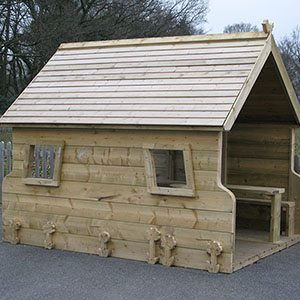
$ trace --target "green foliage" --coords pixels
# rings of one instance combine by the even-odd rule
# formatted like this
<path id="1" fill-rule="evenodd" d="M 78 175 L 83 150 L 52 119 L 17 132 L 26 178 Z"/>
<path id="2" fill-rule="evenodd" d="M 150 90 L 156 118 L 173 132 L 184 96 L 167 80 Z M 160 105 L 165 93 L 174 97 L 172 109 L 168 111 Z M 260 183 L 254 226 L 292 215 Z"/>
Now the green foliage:
<path id="1" fill-rule="evenodd" d="M 0 115 L 2 115 L 12 103 L 14 100 L 14 98 L 10 97 L 1 96 L 0 94 Z"/>
<path id="2" fill-rule="evenodd" d="M 0 141 L 4 141 L 5 142 L 5 146 L 8 142 L 12 142 L 12 130 L 8 128 L 0 128 Z"/>

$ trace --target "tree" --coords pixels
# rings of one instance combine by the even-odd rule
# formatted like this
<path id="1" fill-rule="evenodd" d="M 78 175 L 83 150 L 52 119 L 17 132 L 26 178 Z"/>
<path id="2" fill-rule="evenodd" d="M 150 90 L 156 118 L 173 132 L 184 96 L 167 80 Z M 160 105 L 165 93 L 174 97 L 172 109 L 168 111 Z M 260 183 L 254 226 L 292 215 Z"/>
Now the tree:
<path id="1" fill-rule="evenodd" d="M 240 22 L 242 23 L 231 24 L 233 25 L 228 25 L 225 27 L 223 32 L 226 33 L 244 32 L 255 32 L 259 31 L 258 27 L 255 25 L 250 24 L 252 23 L 246 23 Z"/>
<path id="2" fill-rule="evenodd" d="M 300 98 L 300 27 L 298 26 L 293 30 L 291 34 L 284 37 L 279 43 L 279 48 L 287 70 L 290 77 L 298 98 Z"/>
<path id="3" fill-rule="evenodd" d="M 203 33 L 203 25 L 208 9 L 208 0 L 62 0 L 2 0 L 0 4 L 0 102 L 0 112 L 15 98 L 51 57 L 61 43 L 66 42 L 72 42 L 129 38 L 158 36 L 185 35 Z"/>

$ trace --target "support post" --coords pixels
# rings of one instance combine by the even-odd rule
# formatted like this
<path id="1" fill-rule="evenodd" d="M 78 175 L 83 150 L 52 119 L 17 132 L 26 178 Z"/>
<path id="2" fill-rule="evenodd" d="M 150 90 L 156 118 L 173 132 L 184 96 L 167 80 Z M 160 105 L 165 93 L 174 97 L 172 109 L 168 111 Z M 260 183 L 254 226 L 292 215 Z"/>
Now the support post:
<path id="1" fill-rule="evenodd" d="M 280 230 L 281 210 L 281 198 L 282 198 L 281 194 L 277 193 L 274 195 L 272 195 L 271 200 L 272 201 L 271 208 L 271 215 L 270 234 L 270 242 L 274 243 L 279 241 L 280 239 Z"/>

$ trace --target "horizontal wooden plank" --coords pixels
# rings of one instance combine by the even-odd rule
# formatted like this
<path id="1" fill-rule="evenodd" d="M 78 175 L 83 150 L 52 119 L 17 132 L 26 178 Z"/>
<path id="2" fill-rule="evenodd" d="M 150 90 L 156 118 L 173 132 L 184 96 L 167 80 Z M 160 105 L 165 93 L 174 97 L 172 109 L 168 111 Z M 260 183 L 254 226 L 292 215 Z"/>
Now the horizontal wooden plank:
<path id="1" fill-rule="evenodd" d="M 114 49 L 130 47 L 134 46 L 137 47 L 162 47 L 165 45 L 168 47 L 174 47 L 190 45 L 210 45 L 216 44 L 224 46 L 224 43 L 232 46 L 235 45 L 245 45 L 245 42 L 251 44 L 260 44 L 266 40 L 269 35 L 263 32 L 248 32 L 246 33 L 216 34 L 202 35 L 179 36 L 169 37 L 140 38 L 138 39 L 125 39 L 105 41 L 97 41 L 68 43 L 60 45 L 59 50 L 84 49 L 98 48 L 105 49 L 107 46 L 110 51 L 112 46 Z"/>
<path id="2" fill-rule="evenodd" d="M 289 148 L 290 148 L 288 144 L 282 144 L 284 145 L 262 143 L 254 144 L 250 144 L 239 142 L 229 142 L 228 145 L 228 156 L 232 158 L 245 158 L 270 159 L 289 160 L 290 155 Z"/>
<path id="3" fill-rule="evenodd" d="M 134 69 L 154 67 L 156 68 L 169 66 L 167 67 L 193 66 L 206 66 L 225 65 L 230 71 L 229 64 L 234 70 L 236 65 L 247 64 L 256 64 L 257 56 L 254 57 L 245 58 L 219 59 L 196 60 L 162 61 L 149 61 L 127 62 L 123 62 L 115 63 L 113 62 L 101 63 L 101 60 L 99 63 L 91 62 L 89 64 L 83 61 L 82 64 L 59 65 L 47 64 L 43 70 L 53 71 L 54 70 L 58 71 L 67 69 L 74 70 L 97 69 L 108 69 L 115 68 L 119 69 L 136 68 Z"/>
<path id="4" fill-rule="evenodd" d="M 97 210 L 96 208 L 88 210 L 90 214 L 88 218 L 94 217 L 96 219 L 119 221 L 152 225 L 169 226 L 184 228 L 223 232 L 233 233 L 234 231 L 232 220 L 232 213 L 226 212 L 206 211 L 175 208 L 156 207 L 140 205 L 127 204 L 121 203 L 103 202 L 99 201 Z M 28 211 L 53 215 L 62 215 L 67 216 L 71 214 L 76 214 L 76 209 L 74 208 L 70 209 L 62 206 L 46 205 L 34 203 L 27 203 L 8 201 L 10 202 L 4 202 L 3 207 L 7 210 Z M 81 208 L 77 212 L 77 216 L 82 216 L 82 212 L 80 212 L 86 208 Z M 71 210 L 75 212 L 70 212 Z"/>
<path id="5" fill-rule="evenodd" d="M 220 104 L 208 105 L 201 104 L 197 105 L 193 104 L 193 105 L 184 104 L 178 105 L 163 105 L 159 104 L 137 105 L 128 104 L 110 105 L 97 104 L 91 105 L 79 105 L 74 103 L 74 104 L 63 105 L 61 104 L 42 104 L 44 105 L 38 104 L 33 105 L 31 104 L 15 104 L 9 111 L 45 111 L 43 110 L 52 111 L 85 111 L 83 112 L 105 111 L 108 115 L 112 112 L 138 112 L 142 113 L 147 112 L 154 112 L 158 111 L 165 112 L 174 112 L 179 111 L 186 112 L 190 112 L 190 111 L 202 113 L 207 112 L 229 111 L 233 104 L 228 104 L 224 105 Z"/>
<path id="6" fill-rule="evenodd" d="M 52 237 L 57 249 L 73 251 L 94 254 L 98 254 L 98 249 L 100 245 L 98 238 L 78 235 L 57 233 Z M 115 257 L 125 258 L 134 260 L 147 261 L 147 252 L 149 251 L 149 247 L 148 243 L 126 242 L 118 240 L 112 240 L 111 244 L 112 252 L 112 256 Z M 207 255 L 206 251 L 182 248 L 174 248 L 173 254 L 175 257 L 175 265 L 185 267 L 201 269 L 207 270 Z M 39 230 L 27 229 L 25 228 L 19 231 L 19 236 L 22 244 L 34 245 L 44 247 L 43 243 L 45 236 L 43 232 Z M 218 262 L 220 265 L 220 271 L 223 272 L 230 273 L 232 268 L 232 255 L 225 253 L 219 257 Z M 8 240 L 6 237 L 8 229 L 6 225 L 3 228 L 3 237 L 4 241 Z"/>
<path id="7" fill-rule="evenodd" d="M 30 87 L 72 87 L 83 87 L 100 86 L 104 87 L 121 86 L 126 86 L 130 87 L 139 86 L 165 86 L 174 85 L 187 86 L 196 85 L 201 87 L 204 86 L 214 85 L 213 86 L 221 85 L 223 86 L 228 85 L 232 86 L 236 84 L 244 84 L 246 77 L 240 77 L 234 78 L 230 77 L 220 78 L 182 78 L 158 79 L 135 79 L 131 80 L 125 79 L 113 80 L 100 77 L 96 79 L 91 79 L 87 76 L 78 77 L 76 81 L 74 77 L 64 77 L 60 76 L 54 81 L 52 76 L 50 81 L 46 80 L 49 79 L 44 77 L 42 81 L 36 80 L 31 83 Z"/>
<path id="8" fill-rule="evenodd" d="M 62 205 L 72 210 L 72 207 L 79 208 L 91 208 L 89 214 L 93 215 L 92 210 L 98 205 L 98 201 L 141 205 L 152 206 L 169 207 L 208 210 L 224 212 L 232 212 L 234 205 L 229 195 L 223 191 L 207 191 L 203 190 L 199 191 L 195 190 L 195 198 L 187 198 L 159 195 L 153 195 L 147 192 L 145 188 L 136 186 L 136 187 L 121 185 L 115 189 L 114 186 L 108 184 L 88 183 L 83 183 L 68 181 L 62 181 L 59 188 L 52 188 L 40 186 L 23 185 L 21 178 L 8 176 L 4 179 L 3 190 L 4 194 L 3 199 L 10 199 L 17 200 L 13 197 L 25 197 L 29 202 L 28 198 L 35 202 L 43 203 L 49 205 Z"/>
<path id="9" fill-rule="evenodd" d="M 204 53 L 200 54 L 196 53 L 182 54 L 177 54 L 177 52 L 167 55 L 150 55 L 146 53 L 140 56 L 116 56 L 118 55 L 110 56 L 88 55 L 84 57 L 73 56 L 73 59 L 51 59 L 47 64 L 47 66 L 74 65 L 87 64 L 114 63 L 118 64 L 131 63 L 139 63 L 142 61 L 143 63 L 162 62 L 166 64 L 169 62 L 182 62 L 207 61 L 212 60 L 216 62 L 217 65 L 218 60 L 238 60 L 240 59 L 251 60 L 258 57 L 260 51 L 252 51 L 250 52 L 221 53 Z"/>
<path id="10" fill-rule="evenodd" d="M 74 110 L 58 111 L 46 110 L 30 111 L 14 111 L 10 110 L 6 114 L 7 117 L 26 117 L 37 116 L 42 117 L 44 116 L 49 118 L 54 117 L 62 117 L 99 118 L 106 119 L 121 118 L 141 119 L 141 123 L 143 118 L 149 119 L 150 118 L 178 118 L 182 119 L 189 118 L 223 118 L 227 116 L 228 111 L 162 111 L 129 111 L 88 111 Z"/>
<path id="11" fill-rule="evenodd" d="M 160 130 L 158 131 L 147 131 L 125 130 L 104 130 L 66 129 L 55 130 L 51 129 L 26 129 L 19 128 L 13 130 L 13 143 L 28 143 L 34 137 L 35 140 L 39 139 L 43 141 L 52 140 L 62 140 L 65 142 L 65 146 L 81 146 L 85 147 L 92 146 L 142 148 L 145 143 L 151 143 L 174 144 L 174 140 L 178 144 L 189 144 L 192 151 L 199 150 L 205 150 L 218 151 L 218 133 L 214 132 L 191 132 L 187 133 L 183 131 L 178 131 L 172 132 Z"/>
<path id="12" fill-rule="evenodd" d="M 247 192 L 256 192 L 265 194 L 269 195 L 278 194 L 282 194 L 286 191 L 285 190 L 284 188 L 270 187 L 253 186 L 245 185 L 227 185 L 227 188 L 235 190 L 241 190 Z"/>
<path id="13" fill-rule="evenodd" d="M 242 176 L 239 172 L 238 174 L 233 173 L 229 173 L 227 178 L 228 182 L 228 184 L 247 185 L 262 186 L 271 186 L 288 189 L 288 176 L 279 175 L 273 174 L 250 174 L 244 173 Z M 286 201 L 287 199 L 287 193 L 283 194 L 283 200 Z"/>
<path id="14" fill-rule="evenodd" d="M 122 57 L 133 57 L 156 56 L 184 55 L 198 54 L 211 54 L 234 53 L 257 52 L 261 51 L 263 44 L 259 43 L 258 44 L 246 45 L 238 44 L 240 45 L 227 44 L 227 48 L 225 43 L 213 43 L 205 45 L 199 44 L 192 44 L 180 45 L 176 46 L 174 45 L 162 46 L 140 47 L 142 46 L 134 47 L 129 47 L 109 49 L 102 48 L 96 49 L 65 50 L 59 50 L 51 60 L 61 60 L 72 59 L 80 57 L 84 58 L 87 57 L 103 57 L 107 58 Z"/>
<path id="15" fill-rule="evenodd" d="M 86 98 L 82 99 L 74 97 L 75 98 L 57 99 L 46 94 L 42 101 L 33 97 L 35 96 L 29 97 L 19 98 L 17 105 L 35 105 L 50 105 L 91 105 L 131 105 L 165 105 L 166 109 L 170 105 L 179 105 L 183 107 L 191 105 L 224 105 L 228 104 L 232 105 L 236 98 L 232 96 L 221 96 L 213 97 L 188 97 L 184 98 L 176 97 L 162 97 L 152 98 L 146 97 L 142 99 L 140 98 L 132 98 L 112 97 L 106 98 L 101 96 L 93 98 Z"/>
<path id="16" fill-rule="evenodd" d="M 182 73 L 184 72 L 154 72 L 144 73 L 146 72 L 134 73 L 127 73 L 124 71 L 118 74 L 113 73 L 108 70 L 108 72 L 102 71 L 87 71 L 86 73 L 82 72 L 67 71 L 61 72 L 58 75 L 57 72 L 42 72 L 34 79 L 34 83 L 64 81 L 82 81 L 105 80 L 109 81 L 128 80 L 147 80 L 151 80 L 164 79 L 165 81 L 176 80 L 180 80 L 197 79 L 203 82 L 218 82 L 222 81 L 227 82 L 235 82 L 246 79 L 249 74 L 249 70 L 231 71 L 219 71 L 201 72 L 193 71 Z"/>
<path id="17" fill-rule="evenodd" d="M 82 100 L 90 98 L 121 98 L 119 97 L 128 98 L 138 98 L 143 99 L 143 97 L 166 97 L 168 98 L 173 97 L 177 98 L 182 97 L 190 98 L 201 97 L 236 97 L 238 93 L 238 90 L 208 91 L 201 90 L 197 91 L 188 91 L 190 92 L 182 91 L 139 91 L 135 91 L 111 92 L 81 92 L 68 92 L 62 93 L 58 91 L 48 92 L 47 94 L 39 93 L 34 93 L 27 91 L 20 96 L 20 99 L 33 98 L 40 99 L 44 99 L 56 97 L 58 99 L 65 99 L 69 98 Z"/>
<path id="18" fill-rule="evenodd" d="M 101 124 L 108 125 L 154 125 L 161 126 L 159 125 L 178 126 L 216 126 L 220 127 L 223 123 L 224 118 L 218 119 L 208 119 L 190 118 L 186 119 L 166 118 L 145 118 L 141 119 L 135 118 L 93 118 L 61 117 L 54 117 L 50 118 L 44 117 L 29 116 L 27 117 L 22 117 L 22 121 L 21 123 L 19 117 L 7 117 L 2 119 L 2 123 L 11 124 L 19 123 L 26 124 L 52 124 L 50 125 L 59 124 L 65 124 L 69 125 L 76 124 L 88 124 L 97 125 Z"/>
<path id="19" fill-rule="evenodd" d="M 242 83 L 236 84 L 219 84 L 187 85 L 135 85 L 129 86 L 126 85 L 122 86 L 118 85 L 114 86 L 108 86 L 106 85 L 102 86 L 94 84 L 91 85 L 88 83 L 89 86 L 81 86 L 77 83 L 74 84 L 76 85 L 72 87 L 71 85 L 58 86 L 57 87 L 55 83 L 48 87 L 36 87 L 34 83 L 28 86 L 26 92 L 29 93 L 53 93 L 51 92 L 68 93 L 72 92 L 74 93 L 78 92 L 83 93 L 94 92 L 103 93 L 114 92 L 118 93 L 125 92 L 137 92 L 158 91 L 156 92 L 165 91 L 186 91 L 186 93 L 193 91 L 211 91 L 227 90 L 231 91 L 238 90 L 242 87 Z"/>
<path id="20" fill-rule="evenodd" d="M 284 145 L 290 143 L 290 128 L 284 126 L 278 127 L 272 126 L 274 127 L 268 127 L 264 126 L 263 129 L 261 126 L 257 126 L 249 127 L 241 126 L 237 127 L 228 134 L 228 140 L 230 144 L 230 142 L 243 143 L 249 143 L 253 144 L 253 143 L 257 144 L 262 143 L 275 143 Z"/>
<path id="21" fill-rule="evenodd" d="M 199 77 L 196 73 L 206 74 L 209 76 L 213 76 L 219 72 L 231 73 L 232 72 L 246 72 L 247 75 L 253 66 L 252 62 L 251 64 L 243 64 L 231 66 L 232 65 L 225 65 L 203 66 L 163 66 L 155 67 L 133 68 L 122 69 L 116 68 L 94 68 L 90 65 L 85 68 L 77 69 L 60 68 L 59 72 L 56 70 L 46 69 L 42 69 L 38 76 L 68 76 L 72 74 L 78 76 L 82 75 L 86 76 L 91 75 L 114 75 L 123 76 L 130 75 L 147 76 L 151 74 L 157 75 L 158 74 L 172 74 L 176 76 L 180 76 L 184 74 L 190 75 L 195 74 Z"/>
<path id="22" fill-rule="evenodd" d="M 42 230 L 43 225 L 50 221 L 54 222 L 56 226 L 56 232 L 70 234 L 76 234 L 86 236 L 98 237 L 101 231 L 108 231 L 113 239 L 148 243 L 146 236 L 146 232 L 150 227 L 149 225 L 127 222 L 120 222 L 108 220 L 95 219 L 91 217 L 75 217 L 71 215 L 66 216 L 61 214 L 58 215 L 28 211 L 21 211 L 4 209 L 3 218 L 3 224 L 8 224 L 11 219 L 18 218 L 22 225 L 22 229 L 26 228 L 38 230 Z M 206 250 L 207 248 L 208 241 L 215 240 L 222 243 L 224 253 L 231 253 L 233 250 L 233 234 L 229 233 L 216 232 L 182 228 L 157 226 L 157 229 L 163 234 L 170 234 L 174 235 L 178 247 L 189 248 L 193 249 Z"/>
<path id="23" fill-rule="evenodd" d="M 244 158 L 234 158 L 230 157 L 232 158 L 228 158 L 228 169 L 230 173 L 239 173 L 244 174 L 242 173 L 253 174 L 270 174 L 270 175 L 274 174 L 288 176 L 289 166 L 289 161 L 287 160 L 270 159 Z"/>

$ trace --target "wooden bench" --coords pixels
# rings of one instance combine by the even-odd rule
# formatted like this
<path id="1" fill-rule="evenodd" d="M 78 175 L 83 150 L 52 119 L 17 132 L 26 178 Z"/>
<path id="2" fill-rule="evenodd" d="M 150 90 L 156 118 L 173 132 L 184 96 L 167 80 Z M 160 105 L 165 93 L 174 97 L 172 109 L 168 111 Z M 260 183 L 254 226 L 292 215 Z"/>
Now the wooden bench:
<path id="1" fill-rule="evenodd" d="M 276 242 L 280 240 L 280 231 L 281 211 L 282 207 L 286 212 L 286 235 L 291 236 L 294 234 L 294 222 L 295 204 L 294 202 L 282 201 L 282 195 L 285 191 L 285 188 L 265 187 L 252 186 L 236 185 L 227 185 L 228 188 L 233 191 L 236 196 L 236 200 L 254 204 L 271 205 L 271 211 L 270 234 L 270 242 Z M 258 198 L 249 197 L 249 193 L 250 194 L 257 196 Z"/>
<path id="2" fill-rule="evenodd" d="M 295 202 L 287 201 L 281 201 L 281 212 L 285 211 L 285 226 L 284 231 L 281 227 L 282 235 L 284 235 L 290 237 L 294 235 L 294 224 L 295 206 Z M 242 198 L 239 197 L 238 196 L 237 201 L 245 203 L 260 205 L 270 205 L 271 207 L 271 200 L 265 199 Z"/>

